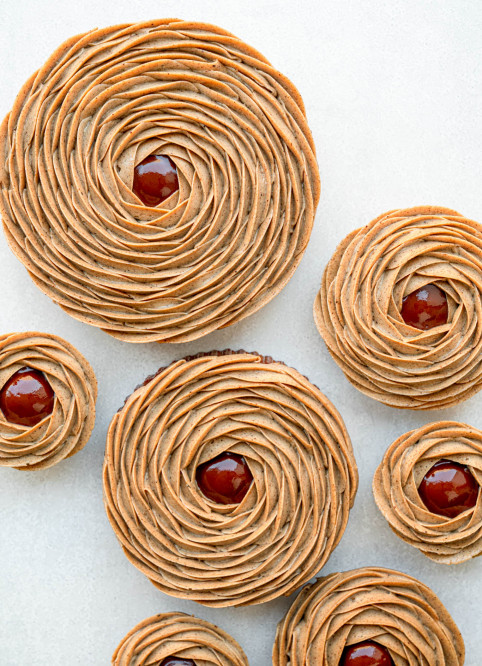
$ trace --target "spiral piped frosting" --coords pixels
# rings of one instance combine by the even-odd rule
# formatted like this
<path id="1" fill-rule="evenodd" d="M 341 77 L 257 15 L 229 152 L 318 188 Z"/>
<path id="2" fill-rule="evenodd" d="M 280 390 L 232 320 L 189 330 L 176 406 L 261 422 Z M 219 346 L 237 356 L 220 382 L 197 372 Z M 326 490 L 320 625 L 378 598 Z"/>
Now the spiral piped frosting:
<path id="1" fill-rule="evenodd" d="M 482 432 L 466 424 L 448 421 L 432 423 L 402 435 L 388 449 L 373 478 L 373 491 L 377 505 L 397 536 L 420 550 L 432 560 L 447 564 L 463 562 L 482 553 L 482 494 L 480 489 L 476 505 L 454 518 L 437 515 L 429 511 L 420 497 L 418 489 L 424 476 L 437 461 L 444 459 L 467 466 L 476 481 L 482 487 Z"/>
<path id="2" fill-rule="evenodd" d="M 135 391 L 114 418 L 108 431 L 104 472 L 104 496 L 108 516 L 128 558 L 164 593 L 213 606 L 233 606 L 260 603 L 292 592 L 321 569 L 342 536 L 355 495 L 358 477 L 350 441 L 341 417 L 325 396 L 296 370 L 256 354 L 226 351 L 192 357 L 172 363 Z M 196 468 L 224 452 L 238 454 L 246 460 L 254 480 L 241 503 L 226 505 L 209 500 L 196 485 Z"/>
<path id="3" fill-rule="evenodd" d="M 370 639 L 383 646 L 389 651 L 395 666 L 460 666 L 464 664 L 465 651 L 462 637 L 451 616 L 434 593 L 421 582 L 403 573 L 381 568 L 363 568 L 341 573 L 335 573 L 304 587 L 278 626 L 273 652 L 273 666 L 333 666 L 339 664 L 344 648 Z"/>
<path id="4" fill-rule="evenodd" d="M 320 190 L 314 146 L 299 93 L 263 56 L 232 35 L 214 26 L 177 20 L 158 20 L 97 30 L 67 40 L 25 84 L 0 129 L 0 199 L 5 233 L 10 247 L 27 268 L 34 282 L 69 314 L 128 342 L 185 342 L 236 322 L 259 309 L 280 291 L 296 269 L 309 239 Z M 169 156 L 177 170 L 180 188 L 158 207 L 145 206 L 133 192 L 134 168 L 151 154 Z"/>
<path id="5" fill-rule="evenodd" d="M 97 383 L 93 370 L 85 358 L 70 344 L 58 336 L 45 333 L 28 332 L 7 334 L 0 337 L 0 387 L 4 386 L 9 379 L 18 371 L 27 366 L 44 374 L 55 395 L 52 413 L 35 426 L 21 425 L 9 422 L 0 409 L 0 465 L 31 470 L 47 468 L 76 453 L 84 447 L 94 427 Z"/>
<path id="6" fill-rule="evenodd" d="M 248 660 L 239 644 L 228 634 L 211 623 L 186 614 L 173 612 L 154 616 L 142 621 L 128 633 L 118 646 L 112 658 L 112 666 L 148 666 L 160 664 L 166 658 L 175 656 L 180 659 L 191 660 L 200 666 L 248 666 Z"/>
<path id="7" fill-rule="evenodd" d="M 332 356 L 352 384 L 362 392 L 390 406 L 415 409 L 433 409 L 451 406 L 475 394 L 482 385 L 482 226 L 446 208 L 426 206 L 395 211 L 382 215 L 363 228 L 352 232 L 339 246 L 326 267 L 314 307 L 315 322 Z M 419 330 L 405 323 L 401 316 L 403 298 L 428 284 L 435 284 L 447 297 L 448 314 L 447 323 L 428 330 Z"/>

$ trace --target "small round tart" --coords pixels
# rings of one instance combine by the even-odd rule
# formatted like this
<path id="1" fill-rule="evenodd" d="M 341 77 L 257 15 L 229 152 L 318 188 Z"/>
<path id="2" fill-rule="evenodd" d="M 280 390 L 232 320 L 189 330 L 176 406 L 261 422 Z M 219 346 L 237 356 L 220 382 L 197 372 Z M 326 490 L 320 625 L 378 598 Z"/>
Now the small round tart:
<path id="1" fill-rule="evenodd" d="M 359 481 L 351 444 L 342 419 L 328 399 L 298 371 L 256 354 L 228 350 L 179 359 L 142 384 L 128 399 L 112 421 L 108 432 L 104 469 L 104 499 L 109 520 L 128 558 L 164 593 L 217 607 L 256 604 L 291 593 L 320 570 L 342 537 Z M 206 463 L 212 463 L 206 477 Z M 223 468 L 217 467 L 221 456 Z"/>
<path id="2" fill-rule="evenodd" d="M 453 564 L 468 560 L 482 553 L 482 494 L 479 489 L 482 484 L 482 432 L 471 426 L 462 423 L 446 421 L 432 423 L 404 434 L 389 447 L 373 478 L 373 492 L 377 505 L 397 536 L 417 548 L 432 560 L 446 564 Z M 443 507 L 435 513 L 437 506 L 427 507 L 420 490 L 422 483 L 429 473 L 441 463 L 445 463 L 442 467 L 454 469 L 449 476 L 442 480 L 442 489 L 454 503 L 454 492 L 459 494 L 462 506 Z M 459 487 L 453 482 L 447 486 L 457 469 L 464 474 L 465 479 L 455 479 Z M 469 489 L 462 487 L 469 482 Z"/>
<path id="3" fill-rule="evenodd" d="M 389 212 L 377 218 L 365 227 L 352 232 L 338 247 L 325 269 L 320 290 L 315 300 L 314 313 L 316 325 L 332 356 L 352 384 L 365 394 L 393 407 L 416 409 L 434 409 L 452 406 L 476 393 L 482 387 L 482 327 L 479 318 L 482 311 L 482 226 L 447 208 L 425 206 Z"/>
<path id="4" fill-rule="evenodd" d="M 129 342 L 185 342 L 237 322 L 261 308 L 283 288 L 294 272 L 309 241 L 320 189 L 314 144 L 297 88 L 259 53 L 225 30 L 209 24 L 169 19 L 101 28 L 72 38 L 59 47 L 38 72 L 26 82 L 0 128 L 0 205 L 7 242 L 40 288 L 72 316 Z"/>
<path id="5" fill-rule="evenodd" d="M 140 623 L 129 632 L 118 646 L 112 658 L 112 666 L 157 666 L 172 657 L 170 664 L 176 663 L 175 658 L 179 659 L 182 665 L 193 663 L 197 666 L 248 666 L 248 660 L 243 650 L 231 636 L 211 623 L 183 613 L 173 612 L 151 617 Z"/>
<path id="6" fill-rule="evenodd" d="M 27 470 L 45 469 L 78 452 L 84 447 L 90 436 L 94 426 L 97 383 L 93 370 L 85 358 L 70 344 L 61 338 L 51 334 L 35 332 L 6 334 L 0 337 L 0 466 L 7 466 Z"/>
<path id="7" fill-rule="evenodd" d="M 273 666 L 338 666 L 343 663 L 342 657 L 346 648 L 368 641 L 375 643 L 390 656 L 395 666 L 460 666 L 464 664 L 465 650 L 462 636 L 450 615 L 436 595 L 423 583 L 405 574 L 393 570 L 370 567 L 332 574 L 304 587 L 278 626 L 273 652 Z M 360 664 L 370 663 L 361 659 Z"/>

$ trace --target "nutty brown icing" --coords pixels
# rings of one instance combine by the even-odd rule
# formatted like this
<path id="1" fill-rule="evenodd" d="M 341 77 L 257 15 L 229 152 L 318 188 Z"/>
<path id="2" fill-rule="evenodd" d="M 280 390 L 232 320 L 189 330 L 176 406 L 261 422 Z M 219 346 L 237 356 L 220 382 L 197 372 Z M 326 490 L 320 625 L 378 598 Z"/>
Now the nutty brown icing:
<path id="1" fill-rule="evenodd" d="M 124 340 L 134 342 L 184 342 L 234 323 L 259 309 L 280 291 L 296 269 L 308 242 L 319 195 L 319 179 L 314 146 L 299 92 L 261 54 L 220 28 L 206 24 L 166 19 L 91 31 L 66 41 L 24 85 L 0 129 L 0 203 L 7 242 L 40 288 L 71 315 Z M 132 191 L 134 167 L 153 152 L 169 156 L 177 167 L 180 189 L 157 208 L 145 207 Z"/>
<path id="2" fill-rule="evenodd" d="M 451 406 L 475 394 L 482 387 L 482 328 L 480 322 L 482 283 L 482 226 L 449 209 L 425 206 L 386 213 L 344 239 L 327 265 L 314 306 L 315 323 L 332 356 L 352 384 L 362 392 L 390 406 L 415 409 L 433 409 Z M 429 283 L 434 283 L 446 293 L 448 304 L 448 323 L 423 332 L 405 324 L 400 314 L 403 297 Z"/>
<path id="3" fill-rule="evenodd" d="M 304 587 L 278 626 L 273 652 L 273 666 L 334 666 L 338 664 L 345 647 L 367 640 L 372 640 L 388 648 L 395 666 L 460 666 L 464 664 L 465 651 L 462 636 L 450 615 L 438 598 L 425 584 L 403 573 L 383 568 L 363 568 L 341 573 L 335 573 Z"/>
<path id="4" fill-rule="evenodd" d="M 449 518 L 431 513 L 425 506 L 418 493 L 418 488 L 427 471 L 440 459 L 447 459 L 468 466 L 475 479 L 482 487 L 482 432 L 473 427 L 462 423 L 444 421 L 430 424 L 404 434 L 389 447 L 373 478 L 373 490 L 376 503 L 397 536 L 420 550 L 432 560 L 447 564 L 463 562 L 482 553 L 482 495 L 480 490 L 476 506 L 455 518 Z"/>
<path id="5" fill-rule="evenodd" d="M 104 498 L 108 517 L 128 559 L 165 593 L 212 606 L 234 606 L 260 603 L 292 592 L 321 569 L 343 534 L 359 480 L 350 441 L 341 417 L 326 397 L 301 374 L 279 362 L 264 362 L 260 355 L 243 353 L 210 354 L 174 362 L 133 393 L 113 419 L 108 432 L 104 469 Z M 220 505 L 206 498 L 196 484 L 196 467 L 225 451 L 243 455 L 255 480 L 240 505 Z"/>
<path id="6" fill-rule="evenodd" d="M 93 370 L 85 358 L 70 344 L 61 338 L 51 334 L 35 332 L 22 332 L 0 336 L 0 389 L 17 370 L 27 366 L 44 373 L 55 394 L 53 412 L 36 426 L 18 425 L 7 421 L 0 409 L 0 466 L 7 466 L 27 470 L 45 469 L 81 450 L 87 442 L 94 426 L 97 383 Z"/>
<path id="7" fill-rule="evenodd" d="M 239 644 L 228 634 L 211 623 L 183 613 L 174 612 L 152 616 L 140 623 L 129 632 L 118 646 L 112 658 L 112 666 L 154 666 L 170 656 L 193 660 L 200 666 L 248 666 L 248 660 Z"/>

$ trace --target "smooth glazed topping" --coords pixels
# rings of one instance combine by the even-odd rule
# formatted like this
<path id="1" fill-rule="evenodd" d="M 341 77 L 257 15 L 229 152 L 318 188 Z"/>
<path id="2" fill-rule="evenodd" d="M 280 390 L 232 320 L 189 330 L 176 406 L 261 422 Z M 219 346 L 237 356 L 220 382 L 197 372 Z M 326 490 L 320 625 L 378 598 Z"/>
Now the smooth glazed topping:
<path id="1" fill-rule="evenodd" d="M 81 450 L 88 440 L 94 425 L 97 383 L 92 369 L 84 357 L 71 345 L 63 339 L 53 335 L 35 332 L 0 335 L 0 398 L 0 465 L 30 470 L 47 468 Z"/>
<path id="2" fill-rule="evenodd" d="M 393 661 L 388 650 L 384 647 L 373 641 L 364 641 L 364 642 L 345 648 L 339 666 L 393 666 Z"/>
<path id="3" fill-rule="evenodd" d="M 201 666 L 248 666 L 248 661 L 241 647 L 231 636 L 214 625 L 198 618 L 180 613 L 167 613 L 154 616 L 141 622 L 126 635 L 117 648 L 112 658 L 112 666 Z"/>
<path id="4" fill-rule="evenodd" d="M 403 298 L 401 316 L 406 324 L 421 330 L 428 330 L 432 328 L 446 324 L 448 316 L 448 309 L 447 298 L 445 294 L 440 288 L 433 284 L 429 284 L 416 290 Z"/>
<path id="5" fill-rule="evenodd" d="M 8 243 L 38 286 L 70 314 L 123 340 L 133 342 L 186 342 L 237 322 L 260 309 L 284 287 L 298 266 L 309 240 L 320 192 L 320 184 L 314 144 L 297 89 L 258 52 L 219 27 L 173 19 L 163 19 L 96 30 L 73 37 L 60 47 L 22 88 L 9 115 L 0 126 L 0 211 Z M 136 168 L 158 155 L 170 158 L 176 167 L 178 185 L 165 200 L 152 173 L 140 183 Z"/>
<path id="6" fill-rule="evenodd" d="M 358 475 L 350 441 L 340 415 L 324 395 L 296 370 L 258 355 L 228 351 L 194 356 L 170 364 L 130 396 L 111 422 L 107 438 L 104 471 L 104 497 L 108 517 L 128 558 L 164 593 L 217 607 L 257 604 L 294 591 L 322 568 L 343 534 L 356 491 Z M 227 451 L 244 460 L 253 479 L 241 504 L 208 500 L 197 482 L 198 471 Z"/>
<path id="7" fill-rule="evenodd" d="M 371 666 L 377 664 L 407 666 L 463 666 L 465 654 L 463 639 L 453 620 L 436 595 L 421 582 L 403 573 L 383 568 L 365 568 L 329 575 L 303 588 L 278 626 L 273 651 L 272 666 Z M 367 641 L 389 646 L 388 661 L 365 661 L 361 655 L 357 661 L 342 661 L 348 653 L 345 648 Z"/>
<path id="8" fill-rule="evenodd" d="M 6 419 L 11 423 L 28 426 L 34 426 L 52 413 L 55 396 L 53 391 L 44 374 L 26 366 L 13 374 L 0 391 L 0 407 Z"/>
<path id="9" fill-rule="evenodd" d="M 473 427 L 462 423 L 446 421 L 432 423 L 402 435 L 388 448 L 374 476 L 373 490 L 376 503 L 395 534 L 436 562 L 451 564 L 462 562 L 482 554 L 482 498 L 479 489 L 482 483 L 482 432 Z"/>
<path id="10" fill-rule="evenodd" d="M 196 471 L 196 480 L 199 487 L 205 496 L 215 502 L 226 504 L 238 504 L 243 500 L 251 485 L 253 478 L 249 468 L 244 457 L 233 453 L 226 452 L 221 454 L 212 460 L 206 462 L 199 466 Z"/>
<path id="11" fill-rule="evenodd" d="M 179 190 L 179 184 L 176 166 L 169 157 L 161 155 L 150 155 L 143 160 L 134 168 L 133 191 L 146 206 L 156 206 L 168 198 Z"/>
<path id="12" fill-rule="evenodd" d="M 476 505 L 479 490 L 479 486 L 467 467 L 449 460 L 441 460 L 433 465 L 423 478 L 418 490 L 421 498 L 425 505 L 432 513 L 453 518 Z"/>
<path id="13" fill-rule="evenodd" d="M 479 320 L 482 309 L 482 226 L 449 209 L 426 206 L 389 212 L 347 236 L 340 244 L 326 267 L 314 306 L 315 323 L 332 356 L 355 387 L 367 395 L 393 407 L 416 409 L 437 409 L 452 406 L 471 396 L 482 388 L 482 327 Z"/>

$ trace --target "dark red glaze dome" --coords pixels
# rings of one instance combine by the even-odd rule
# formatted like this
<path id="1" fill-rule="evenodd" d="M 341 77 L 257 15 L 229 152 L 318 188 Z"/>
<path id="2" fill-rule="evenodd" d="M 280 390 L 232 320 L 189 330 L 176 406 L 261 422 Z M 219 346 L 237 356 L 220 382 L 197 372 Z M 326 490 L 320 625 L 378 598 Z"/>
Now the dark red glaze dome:
<path id="1" fill-rule="evenodd" d="M 43 373 L 29 367 L 25 367 L 16 372 L 5 384 L 0 392 L 0 407 L 7 421 L 20 425 L 33 426 L 52 413 L 55 395 L 47 379 Z"/>
<path id="2" fill-rule="evenodd" d="M 150 155 L 137 165 L 134 170 L 133 191 L 146 206 L 154 207 L 160 204 L 179 189 L 179 184 L 176 166 L 169 157 L 162 155 Z"/>
<path id="3" fill-rule="evenodd" d="M 445 294 L 440 288 L 433 284 L 429 284 L 414 291 L 404 298 L 402 306 L 401 315 L 405 323 L 420 330 L 428 330 L 434 327 L 447 323 L 448 315 L 448 309 L 447 298 Z"/>
<path id="4" fill-rule="evenodd" d="M 427 509 L 435 514 L 453 518 L 457 516 L 468 509 L 472 508 L 476 505 L 479 489 L 479 485 L 473 476 L 468 467 L 449 460 L 440 460 L 432 466 L 423 479 L 418 489 L 419 494 Z"/>
<path id="5" fill-rule="evenodd" d="M 251 472 L 243 456 L 233 453 L 225 452 L 198 467 L 196 471 L 196 480 L 199 487 L 205 496 L 215 502 L 223 504 L 236 504 L 240 503 L 248 491 L 253 479 Z"/>

